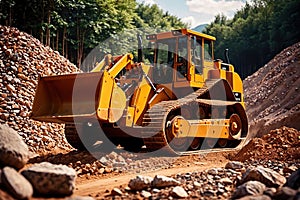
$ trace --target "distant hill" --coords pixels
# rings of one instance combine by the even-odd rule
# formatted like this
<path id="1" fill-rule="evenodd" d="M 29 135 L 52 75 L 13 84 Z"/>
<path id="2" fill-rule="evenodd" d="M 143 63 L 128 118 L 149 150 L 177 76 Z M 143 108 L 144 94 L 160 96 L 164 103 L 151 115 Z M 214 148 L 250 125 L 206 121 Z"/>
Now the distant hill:
<path id="1" fill-rule="evenodd" d="M 199 25 L 194 28 L 191 29 L 194 30 L 198 32 L 202 32 L 206 27 L 208 24 L 203 24 Z"/>

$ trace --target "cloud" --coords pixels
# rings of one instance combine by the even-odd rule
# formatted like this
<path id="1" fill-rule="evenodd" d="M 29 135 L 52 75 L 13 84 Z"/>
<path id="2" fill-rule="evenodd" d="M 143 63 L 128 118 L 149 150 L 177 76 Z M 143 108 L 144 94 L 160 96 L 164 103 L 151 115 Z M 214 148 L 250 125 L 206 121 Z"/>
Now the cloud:
<path id="1" fill-rule="evenodd" d="M 196 23 L 195 17 L 191 16 L 188 16 L 181 19 L 184 23 L 186 23 L 191 26 L 194 26 Z"/>
<path id="2" fill-rule="evenodd" d="M 213 15 L 203 14 L 199 14 L 197 15 L 193 15 L 181 18 L 181 20 L 185 23 L 187 23 L 189 28 L 193 28 L 201 24 L 207 24 L 211 23 L 214 20 L 215 16 Z"/>
<path id="3" fill-rule="evenodd" d="M 150 5 L 157 4 L 154 0 L 145 0 L 141 1 L 145 4 L 146 4 Z"/>
<path id="4" fill-rule="evenodd" d="M 228 17 L 233 17 L 234 13 L 245 5 L 245 1 L 233 0 L 186 0 L 186 5 L 190 8 L 188 9 L 192 12 L 198 13 L 202 15 L 211 15 L 215 16 L 218 14 L 222 13 Z"/>

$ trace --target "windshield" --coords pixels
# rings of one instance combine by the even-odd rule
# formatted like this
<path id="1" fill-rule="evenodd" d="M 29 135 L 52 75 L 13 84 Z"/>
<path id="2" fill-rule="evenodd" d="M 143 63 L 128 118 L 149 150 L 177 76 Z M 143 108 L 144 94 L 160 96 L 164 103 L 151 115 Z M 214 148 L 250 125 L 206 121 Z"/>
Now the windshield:
<path id="1" fill-rule="evenodd" d="M 176 38 L 169 38 L 171 39 L 158 40 L 156 44 L 156 53 L 154 66 L 155 68 L 155 72 L 154 76 L 156 80 L 162 83 L 166 83 L 171 81 L 172 79 L 172 71 L 174 63 L 174 55 L 176 42 Z"/>

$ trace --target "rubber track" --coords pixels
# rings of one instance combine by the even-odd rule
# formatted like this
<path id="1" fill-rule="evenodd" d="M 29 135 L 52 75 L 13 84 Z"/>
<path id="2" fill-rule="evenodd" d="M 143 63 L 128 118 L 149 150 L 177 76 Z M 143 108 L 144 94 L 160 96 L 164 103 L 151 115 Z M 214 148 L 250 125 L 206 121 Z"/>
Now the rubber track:
<path id="1" fill-rule="evenodd" d="M 168 115 L 170 112 L 176 110 L 185 105 L 196 104 L 200 106 L 208 107 L 212 105 L 222 105 L 227 106 L 236 104 L 237 102 L 224 101 L 216 100 L 202 100 L 198 98 L 206 93 L 211 87 L 217 83 L 220 79 L 217 80 L 211 80 L 207 81 L 205 87 L 201 88 L 187 96 L 177 100 L 163 101 L 155 105 L 145 113 L 145 116 L 143 121 L 142 136 L 147 149 L 150 151 L 162 150 L 165 154 L 179 155 L 183 155 L 198 154 L 202 152 L 206 152 L 210 150 L 208 150 L 180 151 L 175 151 L 168 143 L 165 133 L 165 126 Z M 232 150 L 232 148 L 221 148 L 217 149 L 215 148 L 212 152 L 221 151 Z M 235 147 L 237 148 L 239 144 Z"/>
<path id="2" fill-rule="evenodd" d="M 80 138 L 76 129 L 76 128 L 75 124 L 67 123 L 69 124 L 65 124 L 65 135 L 66 139 L 71 146 L 77 149 L 81 150 L 85 150 L 85 147 Z"/>

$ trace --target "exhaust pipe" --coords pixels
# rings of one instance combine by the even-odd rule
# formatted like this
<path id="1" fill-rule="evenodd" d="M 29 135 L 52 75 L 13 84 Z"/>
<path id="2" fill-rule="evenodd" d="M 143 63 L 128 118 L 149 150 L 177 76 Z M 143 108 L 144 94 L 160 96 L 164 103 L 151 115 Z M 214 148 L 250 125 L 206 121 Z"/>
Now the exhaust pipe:
<path id="1" fill-rule="evenodd" d="M 230 64 L 229 55 L 228 56 L 229 49 L 228 48 L 224 50 L 225 63 L 226 63 Z"/>
<path id="2" fill-rule="evenodd" d="M 137 36 L 138 46 L 138 61 L 136 62 L 143 62 L 143 52 L 142 41 L 142 37 L 138 32 Z"/>

